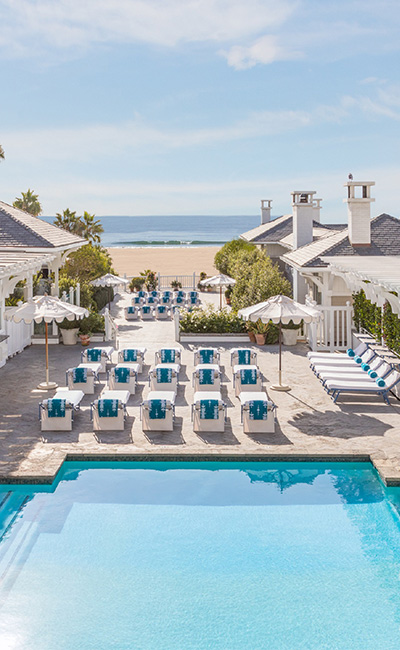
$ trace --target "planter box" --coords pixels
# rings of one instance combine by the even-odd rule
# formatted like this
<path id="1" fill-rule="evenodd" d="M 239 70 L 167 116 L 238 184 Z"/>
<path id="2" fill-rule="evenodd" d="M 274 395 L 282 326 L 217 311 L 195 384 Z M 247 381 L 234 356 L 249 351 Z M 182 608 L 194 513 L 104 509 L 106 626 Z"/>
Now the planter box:
<path id="1" fill-rule="evenodd" d="M 248 341 L 248 333 L 231 333 L 233 334 L 225 333 L 180 333 L 179 339 L 181 343 L 216 343 L 214 344 L 223 343 L 244 343 Z"/>
<path id="2" fill-rule="evenodd" d="M 298 329 L 282 329 L 282 341 L 285 346 L 292 346 L 296 345 L 299 331 Z"/>
<path id="3" fill-rule="evenodd" d="M 62 341 L 64 345 L 73 345 L 77 344 L 78 340 L 78 336 L 79 328 L 67 329 L 59 328 L 62 337 Z"/>

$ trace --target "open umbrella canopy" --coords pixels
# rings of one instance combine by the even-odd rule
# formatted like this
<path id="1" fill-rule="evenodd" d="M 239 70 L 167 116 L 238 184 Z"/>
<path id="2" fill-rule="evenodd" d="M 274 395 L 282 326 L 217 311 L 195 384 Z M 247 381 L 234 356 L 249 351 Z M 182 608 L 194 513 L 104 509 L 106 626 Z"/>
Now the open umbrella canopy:
<path id="1" fill-rule="evenodd" d="M 287 324 L 291 321 L 295 324 L 299 324 L 302 320 L 306 323 L 317 322 L 321 319 L 321 312 L 313 307 L 301 304 L 286 296 L 282 295 L 276 295 L 264 302 L 239 310 L 238 315 L 245 320 L 251 320 L 253 323 L 260 319 L 264 323 L 271 321 L 276 324 L 280 323 Z"/>
<path id="2" fill-rule="evenodd" d="M 222 274 L 220 274 L 207 279 L 201 281 L 200 284 L 210 286 L 226 286 L 233 285 L 237 282 L 234 279 L 226 275 Z"/>
<path id="3" fill-rule="evenodd" d="M 117 286 L 122 284 L 126 285 L 130 280 L 108 273 L 92 281 L 91 284 L 94 286 Z"/>
<path id="4" fill-rule="evenodd" d="M 54 320 L 59 323 L 65 319 L 69 320 L 80 319 L 90 314 L 87 309 L 71 304 L 65 302 L 56 297 L 45 295 L 40 296 L 36 296 L 24 303 L 9 314 L 5 313 L 5 317 L 18 323 L 22 321 L 28 324 L 34 322 L 39 323 L 43 321 L 48 324 Z"/>

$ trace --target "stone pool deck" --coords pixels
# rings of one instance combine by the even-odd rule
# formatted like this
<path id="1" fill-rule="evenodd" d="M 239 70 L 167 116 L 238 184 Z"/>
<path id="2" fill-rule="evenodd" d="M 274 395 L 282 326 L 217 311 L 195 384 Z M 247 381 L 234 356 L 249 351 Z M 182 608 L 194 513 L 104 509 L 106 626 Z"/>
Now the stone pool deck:
<path id="1" fill-rule="evenodd" d="M 193 432 L 190 414 L 193 392 L 191 382 L 194 344 L 182 344 L 182 370 L 176 405 L 176 420 L 174 431 L 169 433 L 142 433 L 138 407 L 148 391 L 147 375 L 157 349 L 163 346 L 175 346 L 173 321 L 127 322 L 123 317 L 123 307 L 128 297 L 118 297 L 112 308 L 119 325 L 119 347 L 130 345 L 145 346 L 148 350 L 143 374 L 139 377 L 139 388 L 128 404 L 128 416 L 124 432 L 100 432 L 95 440 L 90 419 L 90 404 L 105 385 L 105 378 L 94 396 L 84 396 L 80 412 L 76 414 L 72 432 L 45 433 L 46 439 L 42 439 L 38 417 L 38 403 L 51 394 L 36 389 L 37 384 L 44 379 L 44 346 L 32 346 L 8 361 L 0 371 L 0 482 L 51 482 L 65 459 L 107 458 L 142 459 L 180 458 L 185 459 L 200 457 L 209 459 L 230 458 L 242 459 L 355 460 L 371 460 L 387 484 L 400 485 L 400 402 L 392 397 L 390 407 L 377 397 L 345 396 L 335 405 L 310 370 L 306 355 L 308 349 L 303 343 L 283 351 L 284 382 L 293 387 L 290 393 L 269 392 L 269 385 L 277 381 L 277 346 L 253 347 L 258 353 L 258 363 L 265 377 L 265 387 L 277 405 L 277 424 L 275 434 L 244 435 L 240 420 L 240 401 L 234 396 L 230 363 L 230 349 L 238 344 L 223 344 L 219 346 L 225 381 L 222 392 L 228 407 L 228 420 L 224 433 L 197 434 Z M 65 370 L 80 362 L 81 346 L 50 346 L 50 376 L 61 386 L 65 386 Z"/>

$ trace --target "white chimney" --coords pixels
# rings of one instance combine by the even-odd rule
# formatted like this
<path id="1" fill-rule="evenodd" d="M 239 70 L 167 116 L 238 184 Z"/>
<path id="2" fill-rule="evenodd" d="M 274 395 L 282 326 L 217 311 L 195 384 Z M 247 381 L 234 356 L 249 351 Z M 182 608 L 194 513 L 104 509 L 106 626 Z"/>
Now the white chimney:
<path id="1" fill-rule="evenodd" d="M 271 206 L 272 200 L 261 200 L 261 225 L 270 222 L 271 218 Z"/>
<path id="2" fill-rule="evenodd" d="M 315 198 L 313 203 L 314 211 L 314 215 L 313 220 L 319 223 L 320 223 L 320 210 L 322 209 L 321 204 L 322 199 L 318 198 Z"/>
<path id="3" fill-rule="evenodd" d="M 343 185 L 347 188 L 348 197 L 343 201 L 348 203 L 348 225 L 349 239 L 352 246 L 367 246 L 371 244 L 370 205 L 375 199 L 370 196 L 370 188 L 376 183 L 371 181 L 365 182 L 350 180 Z"/>
<path id="4" fill-rule="evenodd" d="M 300 247 L 313 241 L 313 221 L 315 217 L 314 201 L 313 197 L 316 193 L 315 191 L 311 192 L 301 191 L 291 192 L 292 197 L 293 215 L 293 249 L 295 250 Z"/>

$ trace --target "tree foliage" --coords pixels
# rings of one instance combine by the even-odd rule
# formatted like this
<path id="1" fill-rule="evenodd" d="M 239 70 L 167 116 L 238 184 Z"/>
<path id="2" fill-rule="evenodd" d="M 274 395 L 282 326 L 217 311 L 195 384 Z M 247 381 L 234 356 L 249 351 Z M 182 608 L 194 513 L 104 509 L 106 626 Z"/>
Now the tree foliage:
<path id="1" fill-rule="evenodd" d="M 246 325 L 244 321 L 233 312 L 226 309 L 216 311 L 212 304 L 205 308 L 195 308 L 190 312 L 184 313 L 180 321 L 180 331 L 187 333 L 242 333 L 246 332 Z"/>
<path id="2" fill-rule="evenodd" d="M 111 258 L 107 250 L 97 245 L 93 245 L 90 243 L 70 254 L 61 270 L 61 275 L 76 279 L 81 282 L 93 280 L 106 274 L 113 271 Z"/>
<path id="3" fill-rule="evenodd" d="M 367 299 L 363 290 L 353 294 L 354 322 L 356 329 L 364 328 L 366 330 L 379 341 L 382 337 L 389 348 L 400 355 L 400 320 L 398 316 L 392 312 L 390 304 L 387 301 L 384 306 L 383 313 L 381 308 Z"/>
<path id="4" fill-rule="evenodd" d="M 214 264 L 220 273 L 233 277 L 233 270 L 232 266 L 238 253 L 245 251 L 250 252 L 256 250 L 255 246 L 241 239 L 234 239 L 225 244 L 216 254 L 214 260 Z"/>
<path id="5" fill-rule="evenodd" d="M 101 235 L 104 231 L 100 221 L 95 219 L 95 215 L 85 211 L 82 216 L 77 216 L 75 211 L 71 211 L 67 208 L 61 213 L 57 213 L 53 224 L 70 232 L 86 239 L 93 244 L 98 244 L 101 240 Z"/>
<path id="6" fill-rule="evenodd" d="M 38 216 L 42 211 L 42 207 L 39 201 L 39 197 L 32 190 L 28 189 L 26 193 L 22 192 L 20 197 L 16 198 L 13 204 L 14 207 L 25 211 L 34 216 Z"/>

